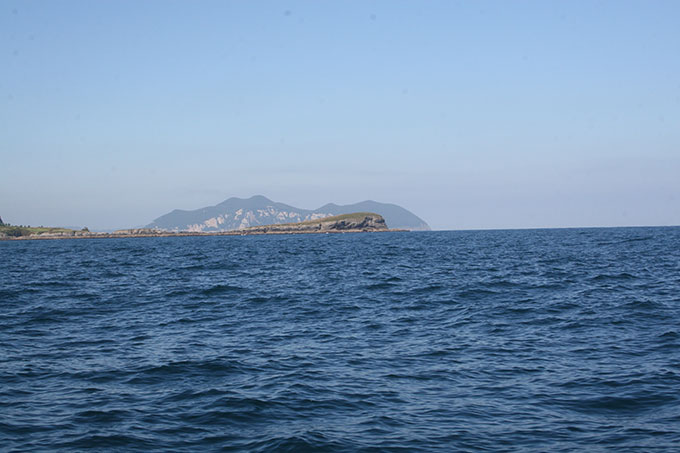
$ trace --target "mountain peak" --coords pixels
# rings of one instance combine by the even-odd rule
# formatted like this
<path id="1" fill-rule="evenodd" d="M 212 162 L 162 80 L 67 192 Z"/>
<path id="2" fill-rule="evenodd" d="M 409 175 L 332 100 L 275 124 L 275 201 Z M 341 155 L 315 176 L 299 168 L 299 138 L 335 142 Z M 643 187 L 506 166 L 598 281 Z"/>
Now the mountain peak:
<path id="1" fill-rule="evenodd" d="M 255 195 L 248 198 L 231 197 L 218 204 L 217 206 L 233 203 L 239 202 L 256 203 L 274 203 L 273 201 L 262 195 Z"/>
<path id="2" fill-rule="evenodd" d="M 253 195 L 247 200 L 258 201 L 272 202 L 272 200 L 271 200 L 266 197 L 262 195 Z"/>

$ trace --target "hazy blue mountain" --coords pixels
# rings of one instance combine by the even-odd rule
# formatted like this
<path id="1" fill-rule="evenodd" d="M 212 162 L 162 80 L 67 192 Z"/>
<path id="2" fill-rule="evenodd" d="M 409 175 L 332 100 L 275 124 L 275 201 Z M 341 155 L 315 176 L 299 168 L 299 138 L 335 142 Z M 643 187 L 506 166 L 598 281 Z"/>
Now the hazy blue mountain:
<path id="1" fill-rule="evenodd" d="M 383 216 L 389 228 L 394 228 L 416 230 L 429 230 L 427 223 L 409 211 L 397 205 L 366 201 L 350 205 L 341 206 L 333 204 L 328 204 L 318 209 L 312 210 L 301 209 L 282 203 L 275 202 L 263 196 L 258 195 L 247 199 L 233 197 L 213 206 L 190 211 L 182 210 L 175 210 L 156 219 L 144 227 L 173 231 L 224 231 L 241 229 L 253 226 L 299 222 L 321 218 L 329 216 L 357 212 L 373 212 Z"/>

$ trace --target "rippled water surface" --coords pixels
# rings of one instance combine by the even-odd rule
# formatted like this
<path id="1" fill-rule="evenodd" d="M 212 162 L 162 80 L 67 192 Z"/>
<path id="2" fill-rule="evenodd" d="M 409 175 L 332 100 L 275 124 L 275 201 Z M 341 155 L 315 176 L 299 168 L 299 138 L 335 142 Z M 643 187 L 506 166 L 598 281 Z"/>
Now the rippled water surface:
<path id="1" fill-rule="evenodd" d="M 200 450 L 251 451 L 677 451 L 680 446 L 680 228 L 593 229 L 175 238 L 149 238 L 0 242 L 0 451 L 109 450 L 195 451 Z"/>

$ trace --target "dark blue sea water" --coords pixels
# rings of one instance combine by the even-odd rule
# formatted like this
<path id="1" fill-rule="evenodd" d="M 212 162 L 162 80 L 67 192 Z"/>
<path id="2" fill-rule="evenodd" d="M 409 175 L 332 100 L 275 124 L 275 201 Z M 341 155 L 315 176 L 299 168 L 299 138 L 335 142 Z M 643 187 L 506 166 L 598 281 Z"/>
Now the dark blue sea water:
<path id="1" fill-rule="evenodd" d="M 476 451 L 678 451 L 680 447 L 680 228 L 545 230 L 173 238 L 149 238 L 0 242 L 0 451 L 77 451 L 89 449 L 123 451 L 345 451 L 349 452 Z"/>

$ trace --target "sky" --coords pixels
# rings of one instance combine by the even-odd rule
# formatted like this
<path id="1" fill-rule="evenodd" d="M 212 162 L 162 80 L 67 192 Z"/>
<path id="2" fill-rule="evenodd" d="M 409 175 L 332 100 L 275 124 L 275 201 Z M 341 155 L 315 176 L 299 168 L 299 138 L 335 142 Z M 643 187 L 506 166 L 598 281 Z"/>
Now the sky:
<path id="1" fill-rule="evenodd" d="M 368 199 L 399 204 L 425 219 L 435 229 L 469 229 L 654 225 L 680 225 L 680 1 L 225 1 L 0 1 L 0 218 L 13 224 L 88 227 L 92 230 L 141 226 L 174 209 L 193 209 L 213 205 L 233 196 L 259 195 L 310 210 L 329 202 L 348 204 Z"/>

